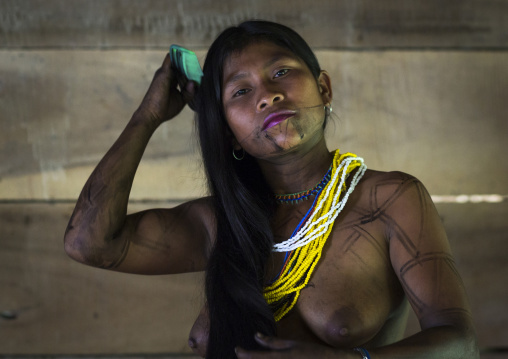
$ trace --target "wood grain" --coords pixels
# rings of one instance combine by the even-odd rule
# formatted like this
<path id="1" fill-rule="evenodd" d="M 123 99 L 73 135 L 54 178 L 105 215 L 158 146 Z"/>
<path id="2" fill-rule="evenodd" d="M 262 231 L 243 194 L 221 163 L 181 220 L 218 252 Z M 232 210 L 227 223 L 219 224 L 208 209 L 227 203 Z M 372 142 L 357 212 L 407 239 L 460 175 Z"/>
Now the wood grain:
<path id="1" fill-rule="evenodd" d="M 63 250 L 62 236 L 73 206 L 66 204 L 4 204 L 0 207 L 0 313 L 11 312 L 16 318 L 10 320 L 0 317 L 0 353 L 21 354 L 81 354 L 188 353 L 187 336 L 202 299 L 203 276 L 199 273 L 173 276 L 140 276 L 110 272 L 81 265 L 67 258 Z M 508 229 L 506 218 L 508 202 L 498 204 L 437 205 L 451 242 L 457 265 L 469 294 L 481 347 L 504 346 L 508 337 L 506 303 L 508 299 L 508 290 L 505 285 L 508 269 L 504 248 Z M 131 212 L 162 205 L 159 203 L 131 205 Z M 407 332 L 408 336 L 419 329 L 413 318 Z M 177 203 L 166 203 L 171 206 Z"/>
<path id="2" fill-rule="evenodd" d="M 506 304 L 508 300 L 508 287 L 504 285 L 508 276 L 508 263 L 506 259 L 506 246 L 508 223 L 505 218 L 508 211 L 508 201 L 503 203 L 495 204 L 477 204 L 438 204 L 437 207 L 448 235 L 455 261 L 468 293 L 479 342 L 481 348 L 496 347 L 500 348 L 505 347 L 508 339 Z M 414 315 L 411 315 L 406 334 L 408 335 L 418 331 L 419 327 Z"/>
<path id="3" fill-rule="evenodd" d="M 68 205 L 37 205 L 0 206 L 1 219 L 0 234 L 0 312 L 12 312 L 16 318 L 10 320 L 0 317 L 0 332 L 3 339 L 0 343 L 0 353 L 46 354 L 71 354 L 191 352 L 187 345 L 187 337 L 194 319 L 203 303 L 201 294 L 202 273 L 170 276 L 147 276 L 123 274 L 88 267 L 72 261 L 63 251 L 63 235 L 72 207 Z"/>
<path id="4" fill-rule="evenodd" d="M 202 274 L 152 277 L 128 275 L 93 269 L 70 261 L 63 251 L 62 236 L 75 200 L 91 171 L 119 134 L 138 105 L 170 44 L 175 43 L 191 47 L 202 60 L 210 43 L 222 29 L 248 19 L 257 18 L 280 22 L 297 30 L 316 51 L 322 67 L 331 74 L 334 91 L 334 117 L 326 129 L 329 147 L 354 152 L 363 157 L 370 169 L 406 171 L 421 179 L 433 195 L 490 194 L 508 195 L 508 181 L 506 101 L 508 94 L 508 2 L 495 0 L 404 1 L 298 0 L 287 2 L 239 0 L 72 0 L 1 0 L 0 5 L 0 339 L 0 354 L 26 357 L 128 355 L 134 358 L 188 356 L 187 334 L 202 300 Z M 468 290 L 481 348 L 504 347 L 508 341 L 506 304 L 508 300 L 506 252 L 508 201 L 500 203 L 438 204 L 458 266 Z M 193 113 L 186 108 L 178 118 L 160 127 L 151 140 L 137 174 L 131 196 L 130 211 L 172 205 L 207 193 L 194 133 Z M 481 358 L 502 358 L 507 352 L 484 351 Z M 419 330 L 414 316 L 410 319 L 407 336 Z"/>
<path id="5" fill-rule="evenodd" d="M 219 2 L 196 0 L 105 0 L 73 0 L 71 7 L 66 0 L 3 0 L 0 4 L 0 46 L 10 48 L 31 48 L 52 47 L 111 48 L 124 47 L 129 48 L 168 47 L 171 42 L 197 47 L 208 47 L 217 34 L 225 28 L 249 19 L 263 19 L 281 22 L 295 29 L 315 48 L 456 48 L 467 49 L 508 48 L 508 2 L 492 0 L 405 1 L 391 0 L 380 1 L 320 0 L 293 0 L 289 7 L 287 2 L 275 2 L 240 0 L 224 0 Z"/>
<path id="6" fill-rule="evenodd" d="M 419 177 L 427 186 L 431 194 L 448 195 L 487 193 L 508 194 L 508 163 L 499 159 L 507 150 L 506 134 L 508 130 L 505 107 L 508 96 L 508 52 L 482 52 L 368 51 L 360 52 L 338 51 L 317 51 L 321 66 L 329 71 L 334 87 L 333 107 L 335 116 L 327 128 L 329 147 L 353 152 L 364 157 L 369 168 L 384 170 L 401 170 Z M 93 168 L 117 137 L 138 105 L 164 55 L 163 51 L 137 51 L 55 50 L 19 51 L 0 51 L 0 199 L 75 199 Z M 148 147 L 137 175 L 132 194 L 132 199 L 183 199 L 206 194 L 195 137 L 192 111 L 186 109 L 180 116 L 157 130 Z M 197 52 L 201 60 L 206 53 Z"/>

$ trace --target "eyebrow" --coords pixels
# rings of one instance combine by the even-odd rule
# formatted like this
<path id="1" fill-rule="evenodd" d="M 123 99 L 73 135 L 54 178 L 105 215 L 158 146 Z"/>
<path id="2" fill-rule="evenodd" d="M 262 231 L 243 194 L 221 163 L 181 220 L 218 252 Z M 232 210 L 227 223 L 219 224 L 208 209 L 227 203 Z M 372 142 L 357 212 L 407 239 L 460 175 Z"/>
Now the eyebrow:
<path id="1" fill-rule="evenodd" d="M 224 88 L 226 88 L 231 85 L 240 80 L 249 76 L 250 75 L 246 72 L 238 72 L 233 76 L 229 77 L 224 83 Z"/>
<path id="2" fill-rule="evenodd" d="M 231 85 L 231 84 L 249 76 L 248 72 L 241 71 L 231 76 L 224 81 L 224 89 Z M 285 58 L 292 59 L 292 57 L 287 54 L 281 53 L 282 54 L 277 54 L 275 55 L 263 65 L 263 69 L 271 66 L 281 60 Z"/>

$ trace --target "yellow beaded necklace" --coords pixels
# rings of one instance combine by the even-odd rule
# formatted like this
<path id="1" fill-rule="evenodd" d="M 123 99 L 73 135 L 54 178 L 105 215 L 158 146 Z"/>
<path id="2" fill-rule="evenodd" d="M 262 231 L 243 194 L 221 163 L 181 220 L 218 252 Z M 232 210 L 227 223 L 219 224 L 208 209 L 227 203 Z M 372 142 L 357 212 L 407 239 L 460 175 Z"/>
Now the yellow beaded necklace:
<path id="1" fill-rule="evenodd" d="M 322 250 L 331 232 L 335 219 L 344 206 L 350 194 L 367 169 L 362 158 L 350 153 L 340 155 L 337 149 L 334 156 L 331 179 L 318 196 L 305 224 L 288 240 L 274 245 L 273 252 L 291 252 L 283 269 L 275 281 L 265 287 L 263 293 L 266 301 L 272 309 L 276 321 L 282 319 L 295 305 L 302 289 L 306 287 L 314 270 L 321 256 Z M 355 168 L 359 168 L 354 175 L 349 188 L 346 188 L 346 178 Z"/>

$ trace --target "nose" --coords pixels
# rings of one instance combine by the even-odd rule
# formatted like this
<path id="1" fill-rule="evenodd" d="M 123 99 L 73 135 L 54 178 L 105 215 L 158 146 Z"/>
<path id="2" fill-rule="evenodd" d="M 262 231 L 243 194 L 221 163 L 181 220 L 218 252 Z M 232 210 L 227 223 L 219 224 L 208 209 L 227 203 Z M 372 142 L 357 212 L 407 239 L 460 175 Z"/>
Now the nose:
<path id="1" fill-rule="evenodd" d="M 284 96 L 281 91 L 279 91 L 275 89 L 266 88 L 263 93 L 260 97 L 258 102 L 257 105 L 257 111 L 261 111 L 267 107 L 273 106 L 274 104 L 283 100 L 284 100 Z"/>

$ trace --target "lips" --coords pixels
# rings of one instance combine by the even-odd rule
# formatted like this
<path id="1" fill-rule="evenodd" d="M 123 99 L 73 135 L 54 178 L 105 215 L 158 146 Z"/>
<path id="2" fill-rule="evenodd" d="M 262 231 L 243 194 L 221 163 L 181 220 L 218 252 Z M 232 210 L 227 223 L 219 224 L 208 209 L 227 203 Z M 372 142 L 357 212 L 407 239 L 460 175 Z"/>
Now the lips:
<path id="1" fill-rule="evenodd" d="M 262 129 L 263 131 L 272 127 L 273 127 L 289 118 L 294 116 L 296 112 L 292 111 L 278 111 L 280 112 L 275 112 L 270 114 L 265 118 L 264 123 Z"/>

